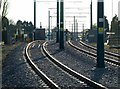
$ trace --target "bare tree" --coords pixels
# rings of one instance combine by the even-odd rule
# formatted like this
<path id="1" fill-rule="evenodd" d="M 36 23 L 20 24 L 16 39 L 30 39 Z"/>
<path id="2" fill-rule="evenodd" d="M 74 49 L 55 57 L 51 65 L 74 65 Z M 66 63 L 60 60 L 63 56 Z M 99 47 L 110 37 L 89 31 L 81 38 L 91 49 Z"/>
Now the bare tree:
<path id="1" fill-rule="evenodd" d="M 7 11 L 8 9 L 8 0 L 0 0 L 0 32 L 2 29 L 1 30 L 2 24 L 2 19 L 4 16 L 5 18 L 8 13 Z"/>
<path id="2" fill-rule="evenodd" d="M 15 25 L 15 22 L 11 19 L 9 19 L 9 24 Z"/>
<path id="3" fill-rule="evenodd" d="M 8 14 L 7 9 L 8 11 L 8 0 L 1 0 L 3 1 L 2 12 L 2 17 L 6 16 Z"/>
<path id="4" fill-rule="evenodd" d="M 2 0 L 0 0 L 0 34 L 1 36 L 2 26 L 2 17 L 1 12 Z M 0 39 L 0 41 L 1 41 L 1 40 Z"/>
<path id="5" fill-rule="evenodd" d="M 2 0 L 0 0 L 0 11 L 1 9 Z"/>

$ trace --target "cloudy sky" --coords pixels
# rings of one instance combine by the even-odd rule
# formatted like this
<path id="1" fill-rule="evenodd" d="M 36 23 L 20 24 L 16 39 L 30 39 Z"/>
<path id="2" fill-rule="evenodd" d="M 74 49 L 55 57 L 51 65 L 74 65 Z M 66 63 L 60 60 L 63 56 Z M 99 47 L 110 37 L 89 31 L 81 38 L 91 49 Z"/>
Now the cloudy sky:
<path id="1" fill-rule="evenodd" d="M 65 9 L 65 16 L 85 16 L 84 18 L 76 17 L 76 18 L 79 23 L 79 30 L 83 29 L 82 28 L 82 24 L 84 24 L 86 29 L 90 27 L 89 22 L 90 24 L 90 4 L 91 0 L 63 0 L 65 1 L 64 6 L 64 8 L 69 8 L 69 9 Z M 15 22 L 19 19 L 23 21 L 25 20 L 28 21 L 34 21 L 34 0 L 9 0 L 9 1 L 8 18 L 14 20 Z M 48 26 L 48 11 L 50 10 L 51 17 L 52 16 L 56 16 L 56 9 L 53 8 L 56 8 L 56 1 L 58 0 L 36 0 L 37 2 L 37 14 L 36 12 L 37 20 L 37 27 L 39 27 L 41 21 L 43 26 L 43 27 L 47 28 Z M 104 0 L 104 12 L 107 17 L 110 23 L 112 16 L 114 16 L 116 13 L 118 16 L 118 1 L 120 1 L 120 0 L 113 0 L 113 11 L 112 8 L 112 0 Z M 97 0 L 92 0 L 93 4 L 93 23 L 96 23 L 97 21 Z M 71 27 L 73 23 L 73 17 L 65 18 L 65 28 L 71 29 Z M 51 28 L 55 27 L 56 25 L 56 19 L 57 18 L 53 17 L 51 19 Z M 78 1 L 83 1 L 81 2 L 76 2 Z M 52 2 L 47 2 L 47 1 L 51 1 Z M 73 9 L 70 9 L 71 7 Z M 54 9 L 51 9 L 52 8 Z"/>

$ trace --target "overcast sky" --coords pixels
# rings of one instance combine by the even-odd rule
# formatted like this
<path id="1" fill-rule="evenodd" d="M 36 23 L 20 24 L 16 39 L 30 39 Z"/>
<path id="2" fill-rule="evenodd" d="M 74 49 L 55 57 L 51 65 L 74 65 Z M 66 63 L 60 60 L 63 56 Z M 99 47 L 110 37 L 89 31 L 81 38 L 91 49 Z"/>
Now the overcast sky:
<path id="1" fill-rule="evenodd" d="M 16 24 L 16 21 L 20 19 L 20 20 L 24 21 L 24 20 L 28 21 L 32 21 L 33 23 L 34 19 L 34 0 L 8 0 L 9 2 L 8 18 L 14 20 Z M 65 8 L 80 8 L 79 10 L 77 9 L 65 9 L 65 16 L 87 16 L 84 18 L 80 18 L 76 17 L 76 18 L 79 23 L 79 30 L 83 29 L 82 28 L 82 24 L 86 25 L 85 26 L 85 28 L 89 28 L 90 27 L 89 22 L 90 24 L 90 4 L 91 0 L 63 0 L 65 1 L 64 7 L 65 5 Z M 36 0 L 37 2 L 37 27 L 39 27 L 41 21 L 42 22 L 43 27 L 47 28 L 48 26 L 48 10 L 50 10 L 51 16 L 55 16 L 56 14 L 56 9 L 48 9 L 51 8 L 56 8 L 56 1 L 58 0 Z M 109 21 L 110 22 L 112 18 L 112 0 L 104 0 L 104 7 L 105 7 L 104 9 L 105 17 L 106 15 Z M 97 0 L 92 0 L 93 2 L 93 23 L 97 23 Z M 118 16 L 118 1 L 120 1 L 120 0 L 113 0 L 113 15 L 114 17 L 116 13 Z M 71 27 L 73 23 L 73 18 L 65 18 L 65 24 L 66 22 L 65 28 L 71 29 Z M 52 23 L 51 25 L 52 27 L 56 26 L 56 18 L 54 17 L 51 18 L 51 23 Z M 42 1 L 55 1 L 53 2 L 40 2 Z M 75 3 L 75 2 L 76 1 L 83 1 L 81 2 Z M 74 1 L 74 2 L 70 2 L 70 1 Z"/>

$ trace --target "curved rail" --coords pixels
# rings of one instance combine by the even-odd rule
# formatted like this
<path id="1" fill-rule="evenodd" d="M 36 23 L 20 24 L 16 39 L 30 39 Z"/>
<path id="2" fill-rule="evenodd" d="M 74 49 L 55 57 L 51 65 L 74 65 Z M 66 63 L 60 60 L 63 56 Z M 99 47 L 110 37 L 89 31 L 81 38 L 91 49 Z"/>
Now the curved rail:
<path id="1" fill-rule="evenodd" d="M 118 54 L 113 53 L 111 52 L 105 51 L 106 54 L 119 58 L 120 58 L 120 55 Z M 98 49 L 85 43 L 81 41 L 80 42 L 81 44 L 85 46 L 94 50 L 96 50 Z"/>
<path id="2" fill-rule="evenodd" d="M 81 81 L 82 81 L 92 87 L 96 89 L 109 89 L 104 86 L 98 83 L 93 81 L 86 77 L 73 70 L 60 62 L 48 53 L 49 52 L 45 49 L 46 41 L 42 46 L 43 51 L 48 58 L 59 67 L 68 73 Z"/>
<path id="3" fill-rule="evenodd" d="M 60 89 L 58 85 L 57 85 L 44 74 L 38 67 L 34 64 L 29 56 L 28 52 L 30 45 L 34 43 L 36 41 L 32 41 L 34 42 L 29 43 L 25 49 L 25 56 L 27 60 L 27 61 L 31 67 L 37 74 L 39 76 L 40 76 L 43 81 L 52 89 Z"/>
<path id="4" fill-rule="evenodd" d="M 78 50 L 90 55 L 94 57 L 98 57 L 96 56 L 98 55 L 92 52 L 90 52 L 86 50 L 80 48 L 74 45 L 70 42 L 70 39 L 68 42 L 69 45 Z M 120 62 L 116 60 L 110 59 L 106 57 L 104 59 L 108 62 L 112 63 L 116 65 L 120 66 Z"/>

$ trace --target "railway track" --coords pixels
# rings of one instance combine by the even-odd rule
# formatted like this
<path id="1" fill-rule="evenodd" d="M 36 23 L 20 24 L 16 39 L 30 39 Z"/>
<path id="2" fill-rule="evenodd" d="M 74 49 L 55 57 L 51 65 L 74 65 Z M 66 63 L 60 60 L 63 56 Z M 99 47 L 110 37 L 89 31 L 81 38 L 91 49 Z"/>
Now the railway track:
<path id="1" fill-rule="evenodd" d="M 44 53 L 42 49 L 42 44 L 39 44 L 37 45 L 37 43 L 35 42 L 32 43 L 28 46 L 29 49 L 27 50 L 27 54 L 28 54 L 29 58 L 28 62 L 30 66 L 33 68 L 33 70 L 41 77 L 41 76 L 44 82 L 49 86 L 50 89 L 63 89 L 67 87 L 68 87 L 68 88 L 71 87 L 72 88 L 76 87 L 75 86 L 73 87 L 72 84 L 74 85 L 75 84 L 75 85 L 84 86 L 86 87 L 86 84 L 84 84 L 84 83 L 77 80 L 77 79 L 70 77 L 70 75 L 63 72 L 58 68 L 56 66 L 49 61 L 49 59 L 46 58 L 40 54 L 43 54 L 44 55 Z M 34 56 L 38 56 L 39 55 L 39 57 L 38 57 L 39 59 L 36 59 L 37 57 L 34 57 Z M 70 82 L 71 86 L 69 86 L 69 87 L 68 86 L 65 86 L 68 85 Z M 37 50 L 34 50 L 37 47 Z M 36 60 L 39 60 L 39 61 L 36 61 Z M 35 53 L 36 55 L 34 55 Z M 41 57 L 43 58 L 41 59 Z M 31 53 L 34 52 L 34 53 Z M 31 64 L 32 61 L 32 64 Z M 65 84 L 62 83 L 65 83 Z M 38 52 L 38 51 L 40 51 Z M 36 53 L 37 52 L 37 54 Z M 34 67 L 34 66 L 36 66 Z M 44 66 L 42 67 L 42 66 Z M 58 77 L 60 77 L 58 78 Z M 67 84 L 67 83 L 69 83 Z M 65 85 L 63 86 L 63 85 Z M 41 49 L 41 50 L 40 50 Z M 69 82 L 68 82 L 69 81 Z"/>
<path id="2" fill-rule="evenodd" d="M 96 82 L 91 80 L 91 79 L 88 78 L 73 70 L 60 62 L 48 53 L 46 49 L 45 48 L 46 43 L 44 43 L 42 47 L 44 51 L 44 53 L 45 53 L 48 58 L 49 56 L 49 60 L 50 58 L 52 62 L 53 62 L 62 69 L 71 75 L 75 77 L 81 81 L 85 82 L 85 83 L 91 87 L 93 87 L 95 89 L 106 89 L 108 88 Z"/>
<path id="3" fill-rule="evenodd" d="M 120 59 L 120 55 L 118 54 L 113 53 L 111 52 L 105 51 L 105 54 L 110 56 L 114 56 L 112 57 L 115 58 Z M 96 51 L 97 49 L 97 48 L 89 45 L 81 41 L 80 40 L 80 44 L 81 44 L 86 47 Z"/>
<path id="4" fill-rule="evenodd" d="M 43 51 L 41 47 L 40 49 L 40 45 L 36 43 L 37 44 L 33 44 L 30 48 L 32 50 L 29 50 L 29 54 L 31 54 L 31 56 L 30 56 L 32 60 L 40 70 L 46 74 L 51 80 L 59 86 L 59 87 L 64 89 L 65 88 L 74 88 L 78 87 L 76 88 L 81 87 L 79 88 L 83 87 L 87 87 L 88 86 L 84 83 L 75 79 L 76 78 L 72 77 L 67 73 L 63 71 L 56 65 L 45 56 Z M 40 50 L 41 48 L 41 52 Z M 37 55 L 36 53 L 37 51 Z"/>
<path id="5" fill-rule="evenodd" d="M 30 45 L 34 43 L 35 43 L 35 41 L 30 43 L 29 43 L 25 49 L 25 56 L 27 60 L 28 63 L 34 71 L 35 71 L 38 76 L 40 76 L 43 81 L 52 89 L 60 89 L 58 85 L 57 85 L 44 74 L 35 64 L 30 57 L 28 51 L 30 49 Z"/>
<path id="6" fill-rule="evenodd" d="M 89 89 L 108 89 L 106 87 L 96 82 L 95 82 L 88 78 L 82 75 L 71 69 L 65 65 L 60 62 L 52 56 L 51 56 L 47 50 L 45 48 L 47 42 L 45 42 L 42 46 L 41 44 L 41 48 L 43 52 L 43 54 L 44 54 L 48 57 L 50 61 L 56 65 L 68 74 L 72 76 L 78 80 L 83 82 L 89 86 Z M 52 89 L 59 89 L 62 88 L 55 83 L 41 71 L 38 67 L 32 60 L 29 55 L 28 49 L 29 50 L 30 49 L 30 45 L 36 42 L 31 42 L 33 43 L 28 44 L 27 48 L 26 46 L 25 55 L 27 60 L 29 64 L 37 74 L 41 77 L 42 77 L 42 78 L 48 86 Z"/>
<path id="7" fill-rule="evenodd" d="M 85 53 L 93 57 L 97 57 L 96 50 L 96 48 L 88 45 L 80 41 L 80 45 L 82 46 L 79 46 L 79 47 L 75 45 L 69 40 L 68 43 L 69 45 L 78 50 L 83 52 L 84 53 Z M 109 52 L 105 51 L 105 58 L 103 58 L 107 61 L 106 62 L 119 66 L 120 66 L 120 62 L 119 61 L 120 55 Z M 83 48 L 84 48 L 84 49 L 83 50 Z"/>

